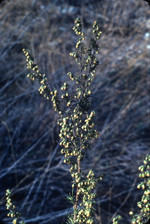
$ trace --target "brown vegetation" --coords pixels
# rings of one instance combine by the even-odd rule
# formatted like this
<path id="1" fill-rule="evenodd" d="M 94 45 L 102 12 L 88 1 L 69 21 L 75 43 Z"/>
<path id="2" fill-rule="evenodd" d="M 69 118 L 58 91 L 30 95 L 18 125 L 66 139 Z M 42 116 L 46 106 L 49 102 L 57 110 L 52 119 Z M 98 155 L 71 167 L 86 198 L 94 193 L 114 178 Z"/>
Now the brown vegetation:
<path id="1" fill-rule="evenodd" d="M 97 195 L 95 209 L 95 223 L 110 223 L 113 215 L 118 213 L 124 217 L 123 223 L 129 223 L 128 212 L 132 209 L 137 210 L 136 203 L 140 195 L 136 187 L 138 177 L 137 170 L 144 157 L 149 151 L 149 143 L 148 134 L 150 125 L 149 108 L 148 81 L 149 62 L 148 51 L 150 47 L 149 42 L 149 33 L 150 24 L 148 3 L 139 0 L 113 1 L 94 1 L 90 0 L 78 1 L 68 1 L 17 0 L 11 1 L 5 0 L 0 5 L 0 190 L 0 213 L 4 223 L 9 223 L 6 213 L 4 196 L 6 188 L 11 188 L 13 192 L 13 198 L 26 223 L 54 224 L 65 222 L 66 216 L 72 209 L 65 199 L 71 188 L 69 172 L 68 167 L 62 163 L 59 144 L 58 129 L 56 122 L 57 116 L 51 107 L 37 91 L 39 84 L 28 80 L 26 76 L 27 72 L 22 48 L 26 48 L 30 50 L 42 72 L 47 74 L 50 87 L 59 89 L 63 82 L 68 79 L 66 73 L 78 69 L 69 55 L 76 41 L 72 28 L 74 19 L 80 15 L 84 22 L 85 30 L 89 30 L 94 20 L 98 20 L 102 30 L 100 63 L 93 87 L 93 94 L 91 98 L 92 109 L 96 110 L 95 123 L 101 135 L 97 141 L 93 142 L 93 149 L 88 153 L 84 163 L 85 169 L 92 168 L 97 174 L 104 172 L 105 178 L 97 187 Z"/>

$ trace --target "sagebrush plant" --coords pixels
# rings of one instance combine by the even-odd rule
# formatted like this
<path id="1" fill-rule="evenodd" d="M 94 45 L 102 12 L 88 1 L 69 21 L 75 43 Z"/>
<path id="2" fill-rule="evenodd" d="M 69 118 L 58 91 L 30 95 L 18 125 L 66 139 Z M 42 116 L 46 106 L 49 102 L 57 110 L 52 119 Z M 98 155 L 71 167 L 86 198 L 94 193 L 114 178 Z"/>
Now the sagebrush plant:
<path id="1" fill-rule="evenodd" d="M 90 106 L 89 97 L 92 95 L 91 84 L 95 76 L 95 71 L 99 64 L 99 62 L 96 56 L 99 52 L 99 47 L 98 42 L 101 35 L 100 27 L 95 20 L 90 37 L 88 40 L 84 33 L 81 19 L 77 18 L 75 21 L 75 25 L 73 28 L 78 38 L 75 51 L 70 53 L 70 56 L 74 57 L 79 66 L 79 72 L 77 73 L 68 72 L 67 74 L 72 81 L 75 82 L 76 88 L 74 91 L 71 90 L 68 82 L 64 83 L 60 91 L 50 89 L 46 75 L 40 72 L 37 64 L 35 64 L 33 59 L 27 50 L 23 49 L 23 51 L 26 57 L 27 67 L 31 72 L 26 76 L 33 80 L 37 78 L 40 82 L 39 93 L 43 95 L 47 100 L 51 100 L 55 111 L 57 111 L 60 116 L 57 123 L 60 125 L 60 131 L 59 136 L 61 140 L 60 144 L 62 147 L 61 152 L 64 157 L 64 163 L 67 163 L 70 167 L 70 172 L 72 179 L 72 193 L 67 198 L 73 205 L 73 213 L 68 217 L 67 224 L 76 224 L 80 223 L 85 224 L 94 224 L 94 219 L 93 214 L 95 199 L 95 188 L 98 181 L 102 180 L 102 173 L 99 177 L 95 177 L 94 172 L 90 169 L 87 174 L 83 169 L 82 162 L 84 158 L 86 151 L 91 149 L 91 140 L 96 138 L 100 135 L 94 128 L 94 120 L 95 112 L 90 110 Z M 144 184 L 147 193 L 143 193 L 146 195 L 146 199 L 144 198 L 141 203 L 142 209 L 140 214 L 141 220 L 148 220 L 150 208 L 150 191 L 149 168 L 150 158 L 148 155 L 144 161 L 148 161 L 145 165 L 144 170 L 146 169 L 145 180 Z M 121 219 L 119 215 L 113 219 L 113 224 L 119 223 Z M 135 215 L 132 220 L 132 224 L 136 223 L 140 223 L 137 215 Z M 146 207 L 143 207 L 143 200 L 148 200 L 145 204 Z M 11 217 L 18 221 L 16 216 Z M 7 207 L 10 211 L 11 206 Z"/>
<path id="2" fill-rule="evenodd" d="M 68 217 L 68 223 L 74 224 L 77 223 L 82 223 L 93 224 L 93 216 L 92 214 L 95 195 L 94 189 L 98 180 L 103 178 L 101 177 L 98 178 L 94 176 L 94 172 L 91 170 L 86 174 L 82 168 L 81 163 L 84 157 L 86 151 L 90 149 L 90 142 L 93 138 L 97 138 L 99 134 L 94 128 L 94 124 L 93 120 L 95 115 L 95 111 L 88 112 L 90 107 L 89 98 L 91 91 L 90 87 L 95 75 L 95 70 L 99 63 L 96 56 L 99 52 L 99 47 L 97 42 L 100 38 L 101 34 L 100 28 L 96 21 L 94 23 L 89 45 L 87 45 L 83 31 L 82 23 L 80 18 L 75 19 L 75 25 L 73 29 L 78 37 L 78 40 L 76 44 L 76 51 L 71 53 L 70 56 L 73 56 L 77 62 L 80 68 L 80 72 L 77 75 L 70 72 L 67 74 L 73 82 L 74 80 L 77 87 L 73 94 L 69 89 L 69 85 L 66 81 L 61 88 L 61 93 L 60 95 L 56 89 L 51 91 L 48 85 L 46 75 L 39 72 L 38 66 L 33 61 L 29 53 L 24 49 L 23 51 L 26 57 L 27 64 L 27 68 L 31 70 L 32 72 L 28 74 L 28 77 L 33 80 L 38 77 L 40 84 L 39 92 L 47 99 L 51 99 L 55 110 L 60 114 L 60 118 L 58 119 L 58 123 L 61 127 L 59 135 L 61 140 L 60 145 L 62 146 L 61 153 L 64 154 L 64 163 L 67 163 L 70 167 L 70 171 L 72 178 L 72 194 L 68 198 L 73 205 L 74 210 L 73 214 Z"/>

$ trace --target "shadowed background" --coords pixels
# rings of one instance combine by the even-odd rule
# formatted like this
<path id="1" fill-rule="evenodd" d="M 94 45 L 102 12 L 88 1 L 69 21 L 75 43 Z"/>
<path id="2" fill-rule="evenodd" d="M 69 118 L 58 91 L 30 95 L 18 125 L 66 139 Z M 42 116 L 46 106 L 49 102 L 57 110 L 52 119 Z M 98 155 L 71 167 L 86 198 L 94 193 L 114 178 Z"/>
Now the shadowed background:
<path id="1" fill-rule="evenodd" d="M 38 91 L 39 85 L 37 81 L 33 82 L 26 77 L 27 73 L 25 58 L 22 52 L 22 48 L 29 49 L 42 73 L 46 73 L 51 87 L 58 89 L 68 79 L 67 72 L 76 70 L 77 66 L 69 54 L 74 48 L 76 41 L 76 37 L 72 29 L 74 21 L 79 15 L 83 19 L 85 33 L 89 32 L 95 19 L 99 22 L 103 34 L 100 43 L 101 54 L 99 58 L 100 62 L 92 88 L 91 107 L 96 112 L 95 127 L 101 134 L 99 138 L 92 143 L 92 150 L 88 152 L 84 161 L 84 169 L 92 168 L 97 175 L 101 173 L 105 174 L 103 181 L 98 184 L 96 190 L 97 194 L 95 208 L 95 224 L 110 224 L 113 216 L 119 214 L 124 217 L 123 224 L 130 223 L 128 214 L 130 210 L 138 212 L 136 204 L 142 193 L 136 187 L 138 181 L 138 169 L 149 150 L 150 143 L 148 137 L 150 119 L 149 114 L 148 76 L 149 74 L 150 26 L 149 7 L 146 1 L 138 0 L 114 1 L 104 0 L 71 0 L 50 0 L 17 0 L 9 1 L 5 0 L 0 2 L 0 218 L 2 223 L 11 223 L 7 215 L 5 204 L 5 191 L 8 187 L 13 191 L 12 198 L 18 210 L 26 223 L 55 224 L 65 223 L 67 214 L 71 212 L 72 208 L 65 198 L 71 190 L 71 179 L 68 166 L 62 163 L 62 157 L 59 144 L 59 128 L 56 123 L 58 116 L 52 109 L 52 105 L 41 96 Z"/>

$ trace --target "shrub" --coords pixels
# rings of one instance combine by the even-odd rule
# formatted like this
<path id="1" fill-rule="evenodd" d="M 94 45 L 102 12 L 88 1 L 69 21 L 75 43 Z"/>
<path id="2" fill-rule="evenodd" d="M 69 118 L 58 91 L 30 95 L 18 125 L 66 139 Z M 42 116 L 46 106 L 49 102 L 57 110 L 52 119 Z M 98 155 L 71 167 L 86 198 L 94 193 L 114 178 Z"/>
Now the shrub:
<path id="1" fill-rule="evenodd" d="M 60 144 L 62 147 L 61 152 L 64 156 L 64 163 L 67 163 L 70 167 L 70 172 L 72 179 L 72 193 L 67 198 L 73 205 L 73 213 L 68 218 L 67 224 L 76 224 L 81 223 L 90 224 L 94 223 L 93 211 L 94 207 L 95 197 L 96 195 L 94 191 L 97 182 L 102 179 L 102 175 L 96 178 L 92 170 L 89 170 L 86 174 L 83 169 L 82 164 L 86 151 L 90 149 L 92 139 L 98 138 L 99 134 L 94 128 L 94 120 L 95 112 L 90 110 L 90 106 L 89 97 L 91 96 L 92 92 L 90 87 L 95 75 L 95 71 L 99 64 L 98 60 L 96 56 L 99 52 L 98 40 L 100 39 L 101 33 L 100 28 L 96 21 L 94 22 L 92 32 L 88 42 L 84 33 L 82 23 L 80 18 L 75 19 L 75 25 L 73 28 L 78 38 L 76 45 L 76 51 L 70 53 L 70 56 L 74 57 L 80 68 L 77 74 L 69 72 L 67 74 L 71 80 L 76 83 L 76 89 L 72 92 L 69 82 L 65 82 L 61 88 L 61 91 L 49 89 L 48 80 L 45 74 L 40 73 L 38 65 L 34 64 L 34 60 L 27 50 L 23 49 L 23 51 L 26 57 L 27 67 L 31 72 L 26 76 L 33 80 L 38 79 L 40 84 L 39 91 L 47 100 L 51 100 L 55 111 L 60 115 L 57 123 L 60 125 L 60 131 L 59 136 L 61 140 Z M 148 221 L 150 214 L 150 177 L 149 179 L 150 171 L 150 156 L 147 156 L 144 162 L 145 165 L 140 167 L 141 174 L 139 175 L 145 179 L 138 187 L 143 189 L 144 193 L 140 203 L 138 201 L 138 207 L 141 208 L 139 215 L 134 215 L 131 211 L 132 219 L 131 223 L 144 223 Z M 15 207 L 12 205 L 10 197 L 11 192 L 7 189 L 7 207 L 9 211 L 8 215 L 13 218 L 13 223 L 19 223 L 20 214 L 15 211 Z M 118 216 L 113 219 L 113 224 L 117 224 L 121 220 L 121 216 Z"/>
<path id="2" fill-rule="evenodd" d="M 94 21 L 92 34 L 90 40 L 89 46 L 86 46 L 85 33 L 84 35 L 81 21 L 78 17 L 75 21 L 75 25 L 73 29 L 78 37 L 78 40 L 76 44 L 76 51 L 71 53 L 70 56 L 73 56 L 77 62 L 80 68 L 80 72 L 77 75 L 70 72 L 67 74 L 71 80 L 75 82 L 77 87 L 74 93 L 71 92 L 69 88 L 69 83 L 65 82 L 61 88 L 62 93 L 61 97 L 57 90 L 50 90 L 47 81 L 46 75 L 40 73 L 38 67 L 31 58 L 31 55 L 24 49 L 23 51 L 26 57 L 27 67 L 32 72 L 28 74 L 28 77 L 33 80 L 36 78 L 39 80 L 40 84 L 39 92 L 48 100 L 52 101 L 55 112 L 56 110 L 60 115 L 60 119 L 58 119 L 58 123 L 61 127 L 59 136 L 61 140 L 60 145 L 63 146 L 60 153 L 64 154 L 64 163 L 70 164 L 70 172 L 73 180 L 72 183 L 72 194 L 67 198 L 73 205 L 74 211 L 72 215 L 68 217 L 68 223 L 83 223 L 92 224 L 93 222 L 92 214 L 95 195 L 93 191 L 99 178 L 95 177 L 93 172 L 91 169 L 86 175 L 82 168 L 82 161 L 87 150 L 90 150 L 90 142 L 93 138 L 97 138 L 99 134 L 94 128 L 93 120 L 95 115 L 95 111 L 88 112 L 90 107 L 89 98 L 91 94 L 90 86 L 95 76 L 95 70 L 99 63 L 96 56 L 99 52 L 99 47 L 97 42 L 100 38 L 101 33 L 100 28 L 96 21 Z"/>

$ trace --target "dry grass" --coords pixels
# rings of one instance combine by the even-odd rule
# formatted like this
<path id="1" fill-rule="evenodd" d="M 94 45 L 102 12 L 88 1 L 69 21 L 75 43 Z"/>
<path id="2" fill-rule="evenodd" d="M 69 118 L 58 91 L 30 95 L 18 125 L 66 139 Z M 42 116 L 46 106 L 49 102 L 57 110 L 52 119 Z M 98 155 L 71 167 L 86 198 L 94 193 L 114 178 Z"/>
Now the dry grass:
<path id="1" fill-rule="evenodd" d="M 93 88 L 93 95 L 91 99 L 91 106 L 96 112 L 96 126 L 101 134 L 100 138 L 92 144 L 92 150 L 88 153 L 84 163 L 85 169 L 92 167 L 97 174 L 103 172 L 105 176 L 104 181 L 97 186 L 97 199 L 95 214 L 95 223 L 110 223 L 113 215 L 120 213 L 124 218 L 123 223 L 129 223 L 128 213 L 132 208 L 136 209 L 136 203 L 141 194 L 136 190 L 137 170 L 149 148 L 148 130 L 150 126 L 148 84 L 149 63 L 148 49 L 149 41 L 146 36 L 150 25 L 148 4 L 142 0 L 112 1 L 77 1 L 15 0 L 11 1 L 5 0 L 0 5 L 0 109 L 0 206 L 1 220 L 5 223 L 10 223 L 6 215 L 4 195 L 7 188 L 11 188 L 13 192 L 13 198 L 26 223 L 54 224 L 65 222 L 66 216 L 72 209 L 65 199 L 66 195 L 71 191 L 69 171 L 68 167 L 62 163 L 60 152 L 58 133 L 58 128 L 56 124 L 57 116 L 53 111 L 52 106 L 47 103 L 37 91 L 38 83 L 34 83 L 26 78 L 25 58 L 22 53 L 22 48 L 29 48 L 42 72 L 47 74 L 51 88 L 59 88 L 67 78 L 66 73 L 77 69 L 72 59 L 68 56 L 73 47 L 76 40 L 72 30 L 73 22 L 76 17 L 81 15 L 85 25 L 85 31 L 89 31 L 89 28 L 96 18 L 101 25 L 103 33 L 100 43 L 101 49 L 100 64 Z"/>

